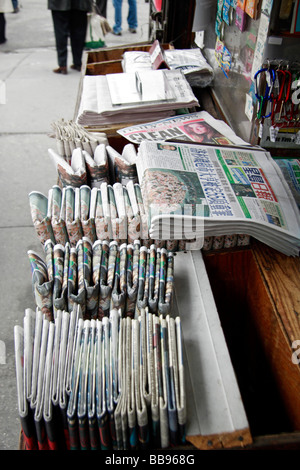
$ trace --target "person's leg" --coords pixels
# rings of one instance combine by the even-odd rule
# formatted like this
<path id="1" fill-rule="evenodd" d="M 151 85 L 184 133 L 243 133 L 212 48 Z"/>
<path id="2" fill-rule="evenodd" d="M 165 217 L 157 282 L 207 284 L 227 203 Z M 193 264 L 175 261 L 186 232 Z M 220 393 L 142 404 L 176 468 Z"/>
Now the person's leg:
<path id="1" fill-rule="evenodd" d="M 68 51 L 67 48 L 69 32 L 69 11 L 62 11 L 52 10 L 52 15 L 56 44 L 58 64 L 62 71 L 56 70 L 58 73 L 62 73 L 66 72 L 67 62 L 67 55 Z"/>
<path id="2" fill-rule="evenodd" d="M 107 0 L 96 0 L 97 11 L 102 17 L 107 18 Z"/>
<path id="3" fill-rule="evenodd" d="M 14 13 L 17 13 L 19 10 L 18 4 L 18 0 L 12 0 L 13 7 L 14 11 Z"/>
<path id="4" fill-rule="evenodd" d="M 122 30 L 122 0 L 113 0 L 113 5 L 115 9 L 115 23 L 113 27 L 113 32 L 116 34 L 120 34 Z"/>
<path id="5" fill-rule="evenodd" d="M 128 0 L 128 8 L 129 6 L 128 12 L 127 23 L 128 21 L 129 30 L 132 32 L 136 32 L 136 29 L 138 25 L 137 18 L 137 9 L 136 0 Z"/>
<path id="6" fill-rule="evenodd" d="M 0 15 L 0 44 L 2 44 L 6 42 L 5 31 L 6 23 L 5 16 L 3 12 L 1 12 Z"/>
<path id="7" fill-rule="evenodd" d="M 71 47 L 73 59 L 73 68 L 80 71 L 81 67 L 83 50 L 85 45 L 87 25 L 87 12 L 78 10 L 70 10 L 70 35 Z"/>

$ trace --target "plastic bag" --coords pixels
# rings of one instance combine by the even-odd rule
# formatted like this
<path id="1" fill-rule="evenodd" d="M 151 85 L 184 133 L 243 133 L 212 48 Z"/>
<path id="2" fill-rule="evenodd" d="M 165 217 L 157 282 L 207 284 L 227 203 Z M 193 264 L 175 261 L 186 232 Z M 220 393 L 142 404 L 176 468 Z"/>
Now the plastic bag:
<path id="1" fill-rule="evenodd" d="M 88 21 L 86 38 L 85 47 L 89 49 L 94 49 L 98 48 L 105 47 L 104 36 L 112 30 L 106 18 L 103 17 L 97 13 L 96 9 L 93 9 L 92 13 L 88 13 Z"/>

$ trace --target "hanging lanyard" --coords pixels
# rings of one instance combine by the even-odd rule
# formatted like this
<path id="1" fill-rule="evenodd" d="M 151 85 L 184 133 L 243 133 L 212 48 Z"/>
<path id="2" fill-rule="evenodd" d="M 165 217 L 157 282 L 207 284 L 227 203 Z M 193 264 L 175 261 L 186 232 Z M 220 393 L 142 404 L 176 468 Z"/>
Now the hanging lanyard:
<path id="1" fill-rule="evenodd" d="M 273 126 L 275 123 L 276 116 L 280 109 L 281 103 L 282 102 L 285 83 L 285 73 L 282 69 L 278 69 L 276 72 L 276 77 L 275 81 L 274 90 L 278 90 L 278 91 L 277 95 L 273 90 L 272 95 L 272 102 L 273 100 L 271 115 L 271 121 Z"/>
<path id="2" fill-rule="evenodd" d="M 254 76 L 255 82 L 255 95 L 258 100 L 259 105 L 257 112 L 257 118 L 260 120 L 270 117 L 272 110 L 266 115 L 267 107 L 268 103 L 272 103 L 272 92 L 276 77 L 274 69 L 267 67 L 269 68 L 263 68 L 257 71 Z M 265 89 L 263 93 L 259 89 L 262 85 L 262 80 L 266 81 L 265 82 Z"/>

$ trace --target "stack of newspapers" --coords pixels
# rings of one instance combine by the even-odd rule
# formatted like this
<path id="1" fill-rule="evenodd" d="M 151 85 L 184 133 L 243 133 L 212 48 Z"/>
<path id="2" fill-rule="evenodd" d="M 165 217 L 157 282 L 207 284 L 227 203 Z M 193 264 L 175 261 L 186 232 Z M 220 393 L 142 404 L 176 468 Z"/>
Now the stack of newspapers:
<path id="1" fill-rule="evenodd" d="M 92 187 L 100 187 L 102 182 L 107 182 L 111 183 L 118 182 L 125 184 L 129 181 L 137 182 L 137 177 L 135 161 L 137 156 L 135 148 L 133 144 L 128 144 L 124 146 L 121 154 L 109 145 L 103 143 L 88 151 L 78 147 L 73 150 L 69 159 L 61 155 L 52 149 L 48 149 L 48 154 L 56 169 L 60 183 L 64 187 L 70 185 L 74 187 L 78 187 L 84 184 L 88 184 Z"/>
<path id="2" fill-rule="evenodd" d="M 182 70 L 186 78 L 191 86 L 197 86 L 204 87 L 209 85 L 212 81 L 214 77 L 214 72 L 212 67 L 208 63 L 201 52 L 200 48 L 191 48 L 189 49 L 167 49 L 163 51 L 163 56 L 166 66 L 172 70 Z M 122 66 L 124 72 L 130 72 L 143 69 L 151 70 L 154 66 L 151 53 L 144 51 L 125 51 L 123 55 Z"/>
<path id="3" fill-rule="evenodd" d="M 80 239 L 86 235 L 93 243 L 97 240 L 116 241 L 120 243 L 132 243 L 138 239 L 141 243 L 149 248 L 153 243 L 159 247 L 174 251 L 181 251 L 187 249 L 199 249 L 200 245 L 197 240 L 150 240 L 148 226 L 140 186 L 131 180 L 125 185 L 118 182 L 112 185 L 102 182 L 100 186 L 91 188 L 86 185 L 76 187 L 68 186 L 61 189 L 57 184 L 48 191 L 48 197 L 39 191 L 32 191 L 29 195 L 30 210 L 33 223 L 38 238 L 43 245 L 49 238 L 56 244 L 64 244 L 68 243 L 75 248 Z"/>
<path id="4" fill-rule="evenodd" d="M 177 109 L 199 107 L 199 103 L 183 73 L 179 70 L 142 70 L 138 72 L 90 76 L 84 76 L 81 99 L 76 122 L 82 126 L 91 127 L 108 126 L 113 124 L 133 122 L 145 122 L 174 115 Z"/>
<path id="5" fill-rule="evenodd" d="M 15 326 L 14 332 L 18 406 L 25 448 L 31 450 L 133 450 L 155 448 L 164 448 L 184 442 L 186 419 L 184 372 L 182 357 L 182 338 L 180 318 L 168 316 L 164 318 L 149 313 L 145 308 L 137 319 L 121 317 L 117 310 L 112 310 L 109 316 L 99 320 L 83 320 L 79 306 L 71 312 L 58 310 L 54 321 L 50 322 L 39 310 L 26 309 L 22 326 Z"/>
<path id="6" fill-rule="evenodd" d="M 124 244 L 120 245 L 115 242 L 98 241 L 93 244 L 85 237 L 73 248 L 69 245 L 54 244 L 50 239 L 45 243 L 44 248 L 45 259 L 32 250 L 27 251 L 32 274 L 32 289 L 36 305 L 49 320 L 53 320 L 57 310 L 73 310 L 75 305 L 80 305 L 84 319 L 101 319 L 109 314 L 110 310 L 115 308 L 119 310 L 123 316 L 133 317 L 139 314 L 141 309 L 147 307 L 151 313 L 166 315 L 171 312 L 173 300 L 173 284 L 174 254 L 163 248 L 157 248 L 153 244 L 149 249 L 141 245 L 138 239 L 131 245 Z"/>
<path id="7" fill-rule="evenodd" d="M 145 142 L 140 143 L 137 161 L 137 169 L 147 216 L 150 237 L 157 239 L 182 239 L 203 238 L 210 236 L 245 233 L 287 255 L 299 256 L 300 243 L 300 216 L 297 204 L 282 172 L 269 153 L 258 147 L 217 146 L 197 144 L 181 144 L 174 142 Z"/>
<path id="8" fill-rule="evenodd" d="M 77 148 L 80 148 L 92 155 L 98 145 L 103 144 L 108 145 L 107 137 L 105 133 L 95 133 L 97 132 L 90 133 L 82 126 L 72 120 L 67 120 L 61 119 L 57 121 L 53 121 L 51 125 L 53 131 L 48 135 L 54 139 L 55 139 L 57 153 L 69 162 L 71 158 L 73 150 Z"/>

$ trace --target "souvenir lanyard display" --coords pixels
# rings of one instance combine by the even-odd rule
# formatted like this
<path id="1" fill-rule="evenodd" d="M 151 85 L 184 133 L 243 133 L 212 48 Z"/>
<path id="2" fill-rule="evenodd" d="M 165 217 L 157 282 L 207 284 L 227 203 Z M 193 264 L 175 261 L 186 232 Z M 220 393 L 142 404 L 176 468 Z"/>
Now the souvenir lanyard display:
<path id="1" fill-rule="evenodd" d="M 268 110 L 269 106 L 272 101 L 272 92 L 275 81 L 275 71 L 271 68 L 262 68 L 256 72 L 254 77 L 255 83 L 255 95 L 258 100 L 257 117 L 260 121 L 265 118 L 271 116 L 271 111 Z"/>
<path id="2" fill-rule="evenodd" d="M 272 64 L 269 63 L 267 67 L 263 67 L 256 72 L 254 76 L 255 86 L 255 95 L 257 99 L 257 106 L 256 117 L 260 124 L 259 133 L 259 137 L 262 137 L 264 121 L 268 118 L 270 126 L 270 137 L 273 142 L 280 128 L 300 128 L 300 114 L 298 92 L 298 88 L 300 85 L 300 66 L 297 68 L 290 67 L 288 63 Z"/>

